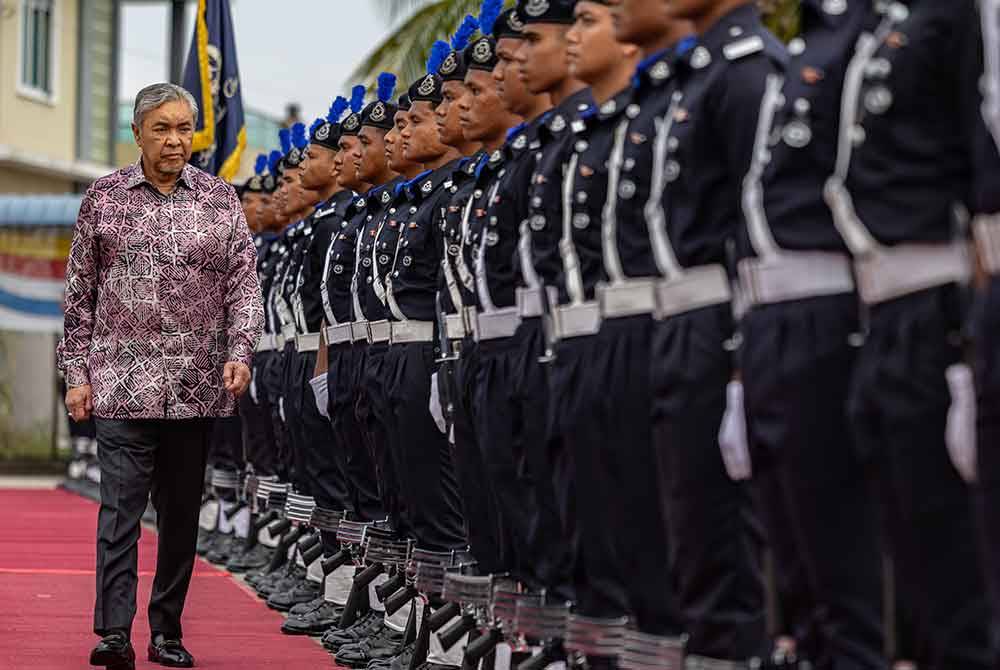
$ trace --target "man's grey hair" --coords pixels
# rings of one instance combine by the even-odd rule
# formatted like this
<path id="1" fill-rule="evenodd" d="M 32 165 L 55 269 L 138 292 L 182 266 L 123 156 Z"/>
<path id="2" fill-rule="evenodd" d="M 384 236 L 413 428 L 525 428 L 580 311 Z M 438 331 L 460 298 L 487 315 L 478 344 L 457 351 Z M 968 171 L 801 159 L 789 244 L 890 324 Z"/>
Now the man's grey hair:
<path id="1" fill-rule="evenodd" d="M 170 83 L 155 83 L 140 90 L 135 98 L 132 124 L 140 128 L 146 114 L 166 103 L 176 101 L 185 101 L 191 109 L 193 118 L 197 119 L 199 108 L 194 96 L 183 87 Z"/>

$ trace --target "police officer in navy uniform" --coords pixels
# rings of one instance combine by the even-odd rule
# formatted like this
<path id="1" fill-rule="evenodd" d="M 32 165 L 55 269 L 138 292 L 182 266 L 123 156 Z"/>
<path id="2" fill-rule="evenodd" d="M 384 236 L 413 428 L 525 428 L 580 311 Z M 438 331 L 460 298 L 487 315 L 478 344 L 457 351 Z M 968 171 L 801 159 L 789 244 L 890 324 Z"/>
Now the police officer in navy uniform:
<path id="1" fill-rule="evenodd" d="M 848 392 L 860 335 L 859 312 L 849 256 L 823 197 L 823 184 L 835 165 L 843 76 L 869 9 L 864 3 L 811 0 L 802 3 L 802 32 L 790 43 L 787 73 L 770 75 L 762 97 L 752 165 L 744 181 L 743 204 L 746 226 L 739 239 L 740 277 L 748 310 L 742 321 L 742 373 L 754 478 L 762 490 L 763 512 L 778 573 L 787 578 L 803 566 L 805 580 L 795 598 L 807 599 L 807 612 L 785 612 L 800 625 L 797 653 L 821 667 L 871 668 L 883 665 L 881 562 L 875 501 L 846 417 Z"/>
<path id="2" fill-rule="evenodd" d="M 961 286 L 971 273 L 966 244 L 956 231 L 967 224 L 973 164 L 969 147 L 975 145 L 983 56 L 976 2 L 965 0 L 951 3 L 887 2 L 872 5 L 846 70 L 836 163 L 824 191 L 836 226 L 854 260 L 854 271 L 867 320 L 867 336 L 860 353 L 850 399 L 850 419 L 864 455 L 872 459 L 879 473 L 889 541 L 899 578 L 896 588 L 914 609 L 920 667 L 993 668 L 988 639 L 989 615 L 979 548 L 968 539 L 975 534 L 971 496 L 965 480 L 973 477 L 953 431 L 962 414 L 961 374 L 963 303 Z M 926 105 L 929 98 L 937 101 L 931 114 Z"/>

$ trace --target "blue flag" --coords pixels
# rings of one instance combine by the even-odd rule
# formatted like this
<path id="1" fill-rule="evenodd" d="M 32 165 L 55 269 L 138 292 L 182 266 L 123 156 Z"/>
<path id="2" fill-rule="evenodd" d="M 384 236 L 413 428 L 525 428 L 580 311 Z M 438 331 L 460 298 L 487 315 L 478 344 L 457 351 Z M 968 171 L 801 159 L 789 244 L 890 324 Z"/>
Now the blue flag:
<path id="1" fill-rule="evenodd" d="M 231 13 L 228 0 L 198 0 L 194 37 L 189 52 L 183 78 L 183 86 L 193 94 L 199 105 L 199 113 L 194 136 L 191 163 L 205 171 L 230 181 L 239 170 L 242 153 L 246 145 L 246 129 Z"/>

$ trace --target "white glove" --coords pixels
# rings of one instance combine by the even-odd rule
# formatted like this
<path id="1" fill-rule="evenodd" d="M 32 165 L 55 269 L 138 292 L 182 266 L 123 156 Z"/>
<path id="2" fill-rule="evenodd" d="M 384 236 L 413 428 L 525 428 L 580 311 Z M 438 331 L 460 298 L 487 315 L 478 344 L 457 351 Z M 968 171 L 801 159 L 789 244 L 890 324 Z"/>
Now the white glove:
<path id="1" fill-rule="evenodd" d="M 948 412 L 945 436 L 946 447 L 952 464 L 966 483 L 974 483 L 977 478 L 976 400 L 973 373 L 967 364 L 955 364 L 946 369 L 946 377 L 951 398 L 951 404 Z"/>
<path id="2" fill-rule="evenodd" d="M 324 374 L 311 379 L 309 382 L 312 388 L 317 408 L 320 414 L 329 420 L 327 376 Z"/>
<path id="3" fill-rule="evenodd" d="M 285 417 L 284 407 L 283 400 L 283 396 L 279 397 L 279 401 L 278 405 L 280 418 L 283 423 L 287 421 Z"/>
<path id="4" fill-rule="evenodd" d="M 431 378 L 429 406 L 430 413 L 437 427 L 441 433 L 446 433 L 446 423 L 440 401 L 438 382 L 438 373 L 434 372 Z"/>
<path id="5" fill-rule="evenodd" d="M 744 397 L 742 383 L 734 380 L 728 384 L 726 389 L 727 405 L 720 427 L 718 439 L 722 457 L 728 476 L 735 481 L 740 481 L 750 479 L 752 475 L 752 466 L 749 453 L 746 420 L 744 410 Z"/>

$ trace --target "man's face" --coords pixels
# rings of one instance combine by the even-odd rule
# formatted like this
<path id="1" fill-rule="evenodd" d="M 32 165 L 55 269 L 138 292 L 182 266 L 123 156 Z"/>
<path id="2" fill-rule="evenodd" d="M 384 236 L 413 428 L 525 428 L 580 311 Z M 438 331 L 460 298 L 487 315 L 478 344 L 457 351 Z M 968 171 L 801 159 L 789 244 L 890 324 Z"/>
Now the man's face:
<path id="1" fill-rule="evenodd" d="M 463 82 L 453 81 L 446 81 L 443 85 L 443 100 L 435 110 L 436 122 L 440 140 L 443 144 L 454 147 L 462 146 L 466 141 L 463 134 L 460 119 L 459 101 L 467 94 L 467 89 Z"/>
<path id="2" fill-rule="evenodd" d="M 257 224 L 256 217 L 257 194 L 246 191 L 241 198 L 241 204 L 249 229 L 254 233 L 258 232 L 259 228 Z"/>
<path id="3" fill-rule="evenodd" d="M 460 102 L 462 128 L 465 136 L 469 141 L 479 141 L 496 138 L 505 132 L 508 118 L 504 111 L 491 73 L 470 68 L 466 77 L 466 87 L 470 93 Z"/>
<path id="4" fill-rule="evenodd" d="M 625 43 L 645 44 L 658 39 L 670 29 L 670 6 L 678 3 L 671 0 L 621 0 L 611 11 L 616 40 Z"/>
<path id="5" fill-rule="evenodd" d="M 511 38 L 501 38 L 497 44 L 498 63 L 493 71 L 493 78 L 496 83 L 497 93 L 506 110 L 514 114 L 523 116 L 526 111 L 532 108 L 534 95 L 525 88 L 524 84 L 518 75 L 518 67 L 515 57 L 521 43 L 521 39 Z"/>
<path id="6" fill-rule="evenodd" d="M 136 143 L 141 152 L 143 164 L 147 169 L 161 175 L 178 175 L 192 155 L 192 144 L 195 121 L 190 106 L 183 100 L 168 102 L 146 113 L 143 119 L 141 129 L 133 123 L 132 128 Z"/>
<path id="7" fill-rule="evenodd" d="M 306 189 L 315 190 L 324 190 L 336 180 L 336 169 L 334 161 L 336 153 L 330 149 L 319 145 L 309 144 L 306 150 L 306 156 L 301 166 L 301 182 Z"/>
<path id="8" fill-rule="evenodd" d="M 541 94 L 553 89 L 568 76 L 565 35 L 568 27 L 558 24 L 527 24 L 522 31 L 524 37 L 515 56 L 518 64 L 518 74 L 527 89 L 534 94 Z"/>
<path id="9" fill-rule="evenodd" d="M 386 164 L 385 131 L 371 126 L 363 126 L 359 133 L 361 147 L 360 156 L 356 156 L 355 164 L 358 178 L 362 181 L 370 183 L 376 183 L 375 179 L 385 172 Z"/>
<path id="10" fill-rule="evenodd" d="M 257 219 L 261 230 L 269 230 L 275 226 L 275 220 L 271 194 L 261 193 L 257 209 Z"/>
<path id="11" fill-rule="evenodd" d="M 361 191 L 362 182 L 357 177 L 356 162 L 355 155 L 360 161 L 360 141 L 357 136 L 345 135 L 339 141 L 340 151 L 336 154 L 335 163 L 338 173 L 338 181 L 342 187 L 356 191 Z"/>
<path id="12" fill-rule="evenodd" d="M 621 59 L 621 44 L 615 40 L 615 30 L 610 8 L 600 3 L 585 0 L 576 4 L 575 11 L 575 21 L 572 27 L 567 33 L 567 57 L 571 76 L 589 84 L 599 81 L 617 66 Z"/>
<path id="13" fill-rule="evenodd" d="M 403 134 L 405 151 L 407 159 L 413 162 L 422 164 L 431 162 L 436 160 L 446 153 L 448 149 L 446 145 L 442 143 L 435 116 L 435 111 L 430 102 L 424 101 L 414 101 L 408 115 L 408 124 Z"/>
<path id="14" fill-rule="evenodd" d="M 394 116 L 394 127 L 386 133 L 384 139 L 386 160 L 390 168 L 394 171 L 400 173 L 404 172 L 408 167 L 405 162 L 402 132 L 408 123 L 406 111 L 400 110 Z"/>
<path id="15" fill-rule="evenodd" d="M 285 183 L 285 196 L 283 200 L 284 208 L 284 215 L 290 216 L 302 209 L 305 205 L 305 201 L 301 181 L 301 168 L 298 166 L 286 169 L 283 176 Z"/>

